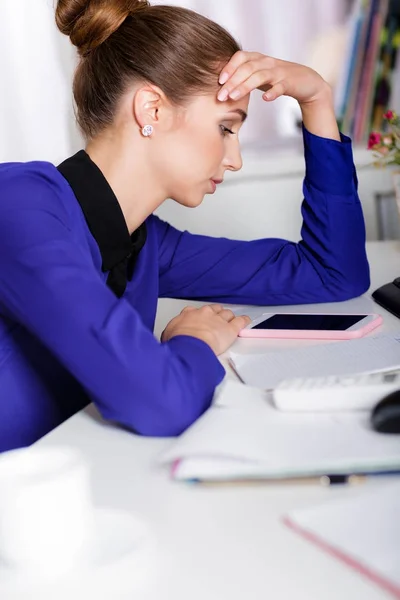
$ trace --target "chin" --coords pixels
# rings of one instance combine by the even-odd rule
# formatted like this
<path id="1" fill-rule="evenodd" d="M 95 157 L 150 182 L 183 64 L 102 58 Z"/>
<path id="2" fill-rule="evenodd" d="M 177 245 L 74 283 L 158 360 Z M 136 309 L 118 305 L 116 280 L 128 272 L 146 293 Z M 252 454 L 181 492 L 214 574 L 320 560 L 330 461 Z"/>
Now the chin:
<path id="1" fill-rule="evenodd" d="M 188 194 L 184 196 L 178 195 L 172 198 L 174 201 L 183 206 L 190 208 L 194 208 L 198 206 L 203 202 L 205 194 L 196 194 L 196 195 L 192 193 L 193 194 Z"/>

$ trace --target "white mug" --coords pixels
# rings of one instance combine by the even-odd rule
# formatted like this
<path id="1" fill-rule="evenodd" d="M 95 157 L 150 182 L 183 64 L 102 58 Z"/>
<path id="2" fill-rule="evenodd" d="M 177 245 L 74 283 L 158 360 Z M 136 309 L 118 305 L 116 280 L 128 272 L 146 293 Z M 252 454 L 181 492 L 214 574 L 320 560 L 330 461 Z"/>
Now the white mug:
<path id="1" fill-rule="evenodd" d="M 0 455 L 0 562 L 7 566 L 17 568 L 41 578 L 57 576 L 87 561 L 94 532 L 94 522 L 90 491 L 88 466 L 82 456 L 75 450 L 65 447 L 44 449 L 32 447 L 10 451 Z"/>

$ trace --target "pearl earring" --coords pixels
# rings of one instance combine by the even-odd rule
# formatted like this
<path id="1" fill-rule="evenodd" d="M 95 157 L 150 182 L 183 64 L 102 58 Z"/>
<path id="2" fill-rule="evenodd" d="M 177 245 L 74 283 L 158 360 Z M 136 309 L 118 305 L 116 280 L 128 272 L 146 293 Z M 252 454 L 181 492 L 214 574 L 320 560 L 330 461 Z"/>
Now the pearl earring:
<path id="1" fill-rule="evenodd" d="M 151 125 L 145 125 L 142 129 L 142 134 L 143 136 L 148 137 L 152 135 L 153 131 L 153 126 Z"/>

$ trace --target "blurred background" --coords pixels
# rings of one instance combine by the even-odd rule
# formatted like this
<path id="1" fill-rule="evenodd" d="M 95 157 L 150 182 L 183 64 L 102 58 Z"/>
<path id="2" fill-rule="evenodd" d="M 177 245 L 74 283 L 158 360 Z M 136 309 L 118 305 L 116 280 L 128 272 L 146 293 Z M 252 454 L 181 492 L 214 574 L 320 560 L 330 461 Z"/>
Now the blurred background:
<path id="1" fill-rule="evenodd" d="M 0 97 L 0 161 L 43 159 L 57 161 L 69 154 L 82 144 L 75 126 L 72 107 L 71 84 L 76 55 L 67 38 L 59 33 L 54 22 L 55 0 L 0 0 L 0 68 L 2 93 Z M 152 4 L 175 4 L 196 10 L 223 25 L 238 39 L 244 49 L 257 51 L 288 60 L 312 63 L 329 78 L 335 80 L 343 62 L 345 29 L 354 3 L 350 0 L 220 0 L 154 0 Z M 261 94 L 252 98 L 249 120 L 242 132 L 243 144 L 291 136 L 296 132 L 295 123 L 298 116 L 296 103 L 286 97 L 267 107 L 261 102 Z"/>
<path id="2" fill-rule="evenodd" d="M 153 0 L 152 4 L 175 4 L 196 10 L 221 24 L 235 36 L 245 50 L 253 50 L 284 59 L 304 63 L 314 68 L 328 80 L 335 92 L 337 117 L 343 132 L 351 135 L 354 142 L 357 167 L 366 177 L 361 177 L 360 186 L 365 189 L 365 208 L 369 240 L 400 235 L 396 218 L 391 231 L 381 232 L 383 218 L 393 222 L 391 211 L 378 215 L 376 193 L 390 193 L 389 174 L 369 170 L 373 157 L 365 150 L 369 132 L 382 126 L 382 116 L 387 108 L 400 109 L 400 62 L 397 58 L 400 42 L 400 0 L 260 0 Z M 57 163 L 84 145 L 75 124 L 71 90 L 76 54 L 68 39 L 59 33 L 54 22 L 55 0 L 0 0 L 0 161 L 48 160 Z M 183 216 L 178 207 L 168 204 L 160 210 L 162 215 L 182 227 L 216 234 L 223 225 L 223 233 L 239 237 L 252 237 L 256 234 L 268 235 L 270 229 L 275 234 L 296 238 L 299 234 L 299 204 L 304 168 L 299 120 L 300 113 L 296 102 L 289 98 L 281 98 L 271 104 L 265 104 L 257 92 L 252 95 L 248 120 L 242 130 L 241 136 L 245 165 L 235 183 L 228 177 L 224 192 L 218 191 L 216 198 L 220 203 L 221 219 L 214 213 L 211 224 L 208 216 L 204 224 L 200 212 L 195 216 Z M 256 196 L 276 199 L 269 221 L 261 221 L 259 230 L 242 228 L 239 219 L 247 218 L 238 204 L 237 227 L 231 221 L 229 229 L 223 221 L 225 192 L 230 199 Z M 297 201 L 293 205 L 293 193 Z"/>

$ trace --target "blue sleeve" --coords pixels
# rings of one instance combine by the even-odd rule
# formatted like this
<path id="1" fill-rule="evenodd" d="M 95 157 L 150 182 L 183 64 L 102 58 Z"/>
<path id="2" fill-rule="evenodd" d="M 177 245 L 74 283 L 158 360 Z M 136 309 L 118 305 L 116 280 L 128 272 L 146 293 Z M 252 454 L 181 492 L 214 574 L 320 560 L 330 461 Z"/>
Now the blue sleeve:
<path id="1" fill-rule="evenodd" d="M 362 294 L 370 287 L 369 268 L 365 250 L 365 228 L 362 210 L 357 191 L 357 179 L 352 156 L 351 140 L 344 135 L 341 142 L 318 137 L 303 129 L 305 153 L 306 173 L 303 188 L 304 200 L 302 206 L 303 223 L 300 242 L 296 243 L 280 239 L 262 239 L 248 242 L 202 236 L 179 231 L 155 217 L 158 231 L 160 262 L 160 296 L 188 298 L 229 303 L 264 305 L 275 305 L 342 301 Z"/>
<path id="2" fill-rule="evenodd" d="M 223 378 L 225 371 L 210 347 L 200 340 L 189 336 L 179 336 L 166 343 L 160 343 L 144 325 L 135 309 L 123 299 L 118 300 L 105 284 L 93 265 L 89 252 L 82 243 L 75 239 L 68 217 L 52 186 L 42 176 L 26 175 L 8 185 L 3 183 L 1 191 L 0 214 L 0 304 L 4 312 L 27 329 L 46 346 L 86 389 L 104 417 L 145 435 L 169 436 L 179 434 L 204 412 L 210 404 L 215 387 Z"/>

